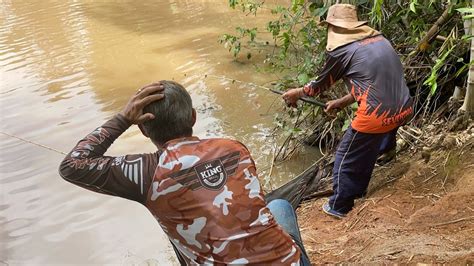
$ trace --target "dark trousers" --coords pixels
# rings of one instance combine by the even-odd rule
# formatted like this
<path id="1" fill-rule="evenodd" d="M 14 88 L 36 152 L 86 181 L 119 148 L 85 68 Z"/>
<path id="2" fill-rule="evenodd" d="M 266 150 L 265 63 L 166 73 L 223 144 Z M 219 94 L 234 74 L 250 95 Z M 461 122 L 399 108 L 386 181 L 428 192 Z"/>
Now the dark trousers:
<path id="1" fill-rule="evenodd" d="M 341 142 L 336 152 L 333 173 L 333 189 L 334 193 L 329 200 L 329 206 L 336 211 L 343 213 L 347 213 L 353 208 L 355 199 L 362 197 L 366 194 L 367 189 L 378 155 L 386 152 L 396 147 L 396 135 L 398 128 L 386 133 L 376 134 L 372 134 L 359 132 L 349 127 L 345 133 Z"/>

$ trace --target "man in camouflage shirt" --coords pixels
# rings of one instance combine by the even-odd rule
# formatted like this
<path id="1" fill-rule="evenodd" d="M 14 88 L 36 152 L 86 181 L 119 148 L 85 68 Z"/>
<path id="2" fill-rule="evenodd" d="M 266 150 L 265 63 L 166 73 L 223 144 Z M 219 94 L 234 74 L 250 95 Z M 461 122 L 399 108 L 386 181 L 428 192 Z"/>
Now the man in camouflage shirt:
<path id="1" fill-rule="evenodd" d="M 226 139 L 200 139 L 192 135 L 192 128 L 196 120 L 196 116 L 190 96 L 181 85 L 170 81 L 161 81 L 144 87 L 132 97 L 124 110 L 81 140 L 66 157 L 60 165 L 60 174 L 65 180 L 90 190 L 105 194 L 121 197 L 141 203 L 152 213 L 186 264 L 218 264 L 309 265 L 296 224 L 296 218 L 288 202 L 281 200 L 272 202 L 267 206 L 257 176 L 255 164 L 247 148 L 237 141 Z M 113 142 L 133 124 L 137 124 L 145 136 L 149 137 L 158 149 L 154 154 L 132 154 L 119 157 L 103 156 Z M 282 205 L 288 206 L 283 216 L 290 217 L 293 228 L 282 228 L 278 221 Z M 288 224 L 288 218 L 281 218 L 282 224 Z"/>

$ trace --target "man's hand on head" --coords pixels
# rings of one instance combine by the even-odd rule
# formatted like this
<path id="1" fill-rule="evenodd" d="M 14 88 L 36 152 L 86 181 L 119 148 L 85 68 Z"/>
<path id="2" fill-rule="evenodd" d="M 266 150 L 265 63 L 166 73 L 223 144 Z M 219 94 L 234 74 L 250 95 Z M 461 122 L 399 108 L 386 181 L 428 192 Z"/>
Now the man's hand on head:
<path id="1" fill-rule="evenodd" d="M 163 85 L 160 83 L 152 83 L 138 90 L 136 94 L 131 97 L 124 109 L 119 113 L 122 115 L 132 124 L 141 124 L 147 121 L 154 119 L 156 117 L 150 113 L 143 113 L 143 108 L 152 102 L 160 100 L 164 98 L 164 94 L 162 93 L 164 89 Z"/>

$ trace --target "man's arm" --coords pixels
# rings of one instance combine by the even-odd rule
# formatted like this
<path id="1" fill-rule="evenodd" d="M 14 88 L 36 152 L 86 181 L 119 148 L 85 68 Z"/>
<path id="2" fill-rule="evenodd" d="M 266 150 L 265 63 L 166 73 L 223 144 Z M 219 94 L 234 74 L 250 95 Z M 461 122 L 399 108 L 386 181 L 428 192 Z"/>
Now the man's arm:
<path id="1" fill-rule="evenodd" d="M 319 94 L 323 91 L 327 89 L 343 76 L 345 68 L 343 64 L 339 58 L 329 54 L 328 53 L 325 65 L 323 69 L 320 73 L 316 79 L 311 81 L 303 87 L 303 94 L 309 96 L 313 96 Z"/>
<path id="2" fill-rule="evenodd" d="M 129 155 L 118 157 L 103 156 L 104 154 L 114 141 L 132 125 L 121 114 L 119 114 L 89 134 L 77 144 L 61 163 L 59 170 L 60 175 L 67 181 L 90 190 L 97 192 L 121 197 L 140 202 L 144 202 L 147 190 L 149 186 L 158 160 L 156 154 L 136 155 Z"/>
<path id="3" fill-rule="evenodd" d="M 327 53 L 327 57 L 325 65 L 323 69 L 315 80 L 311 81 L 303 87 L 299 88 L 289 89 L 282 97 L 288 105 L 292 106 L 296 106 L 297 100 L 305 96 L 314 96 L 318 94 L 327 89 L 344 75 L 345 69 L 343 62 L 341 62 L 342 55 L 337 57 Z"/>
<path id="4" fill-rule="evenodd" d="M 106 194 L 118 196 L 144 203 L 146 199 L 146 194 L 155 170 L 158 159 L 158 154 L 135 155 L 128 155 L 120 157 L 114 157 L 104 156 L 104 154 L 114 141 L 133 124 L 140 124 L 150 119 L 154 118 L 153 114 L 143 114 L 143 107 L 152 102 L 163 98 L 163 94 L 159 94 L 163 89 L 160 84 L 152 84 L 144 88 L 131 98 L 124 110 L 100 127 L 95 130 L 80 141 L 66 157 L 61 164 L 59 170 L 60 175 L 66 180 L 72 183 L 93 191 Z"/>
<path id="5" fill-rule="evenodd" d="M 325 112 L 329 112 L 333 110 L 339 111 L 340 110 L 348 106 L 356 101 L 352 95 L 351 93 L 348 94 L 338 99 L 329 101 L 326 104 Z"/>

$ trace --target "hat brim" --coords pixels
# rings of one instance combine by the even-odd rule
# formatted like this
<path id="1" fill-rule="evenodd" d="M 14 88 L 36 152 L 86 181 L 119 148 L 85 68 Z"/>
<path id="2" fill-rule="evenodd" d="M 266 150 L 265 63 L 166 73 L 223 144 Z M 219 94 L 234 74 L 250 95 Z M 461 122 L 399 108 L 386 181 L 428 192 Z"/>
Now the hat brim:
<path id="1" fill-rule="evenodd" d="M 325 26 L 329 24 L 333 25 L 334 26 L 343 28 L 350 29 L 356 28 L 365 24 L 367 24 L 367 21 L 345 22 L 347 21 L 332 21 L 330 22 L 326 20 L 324 20 L 318 23 L 319 26 Z"/>

